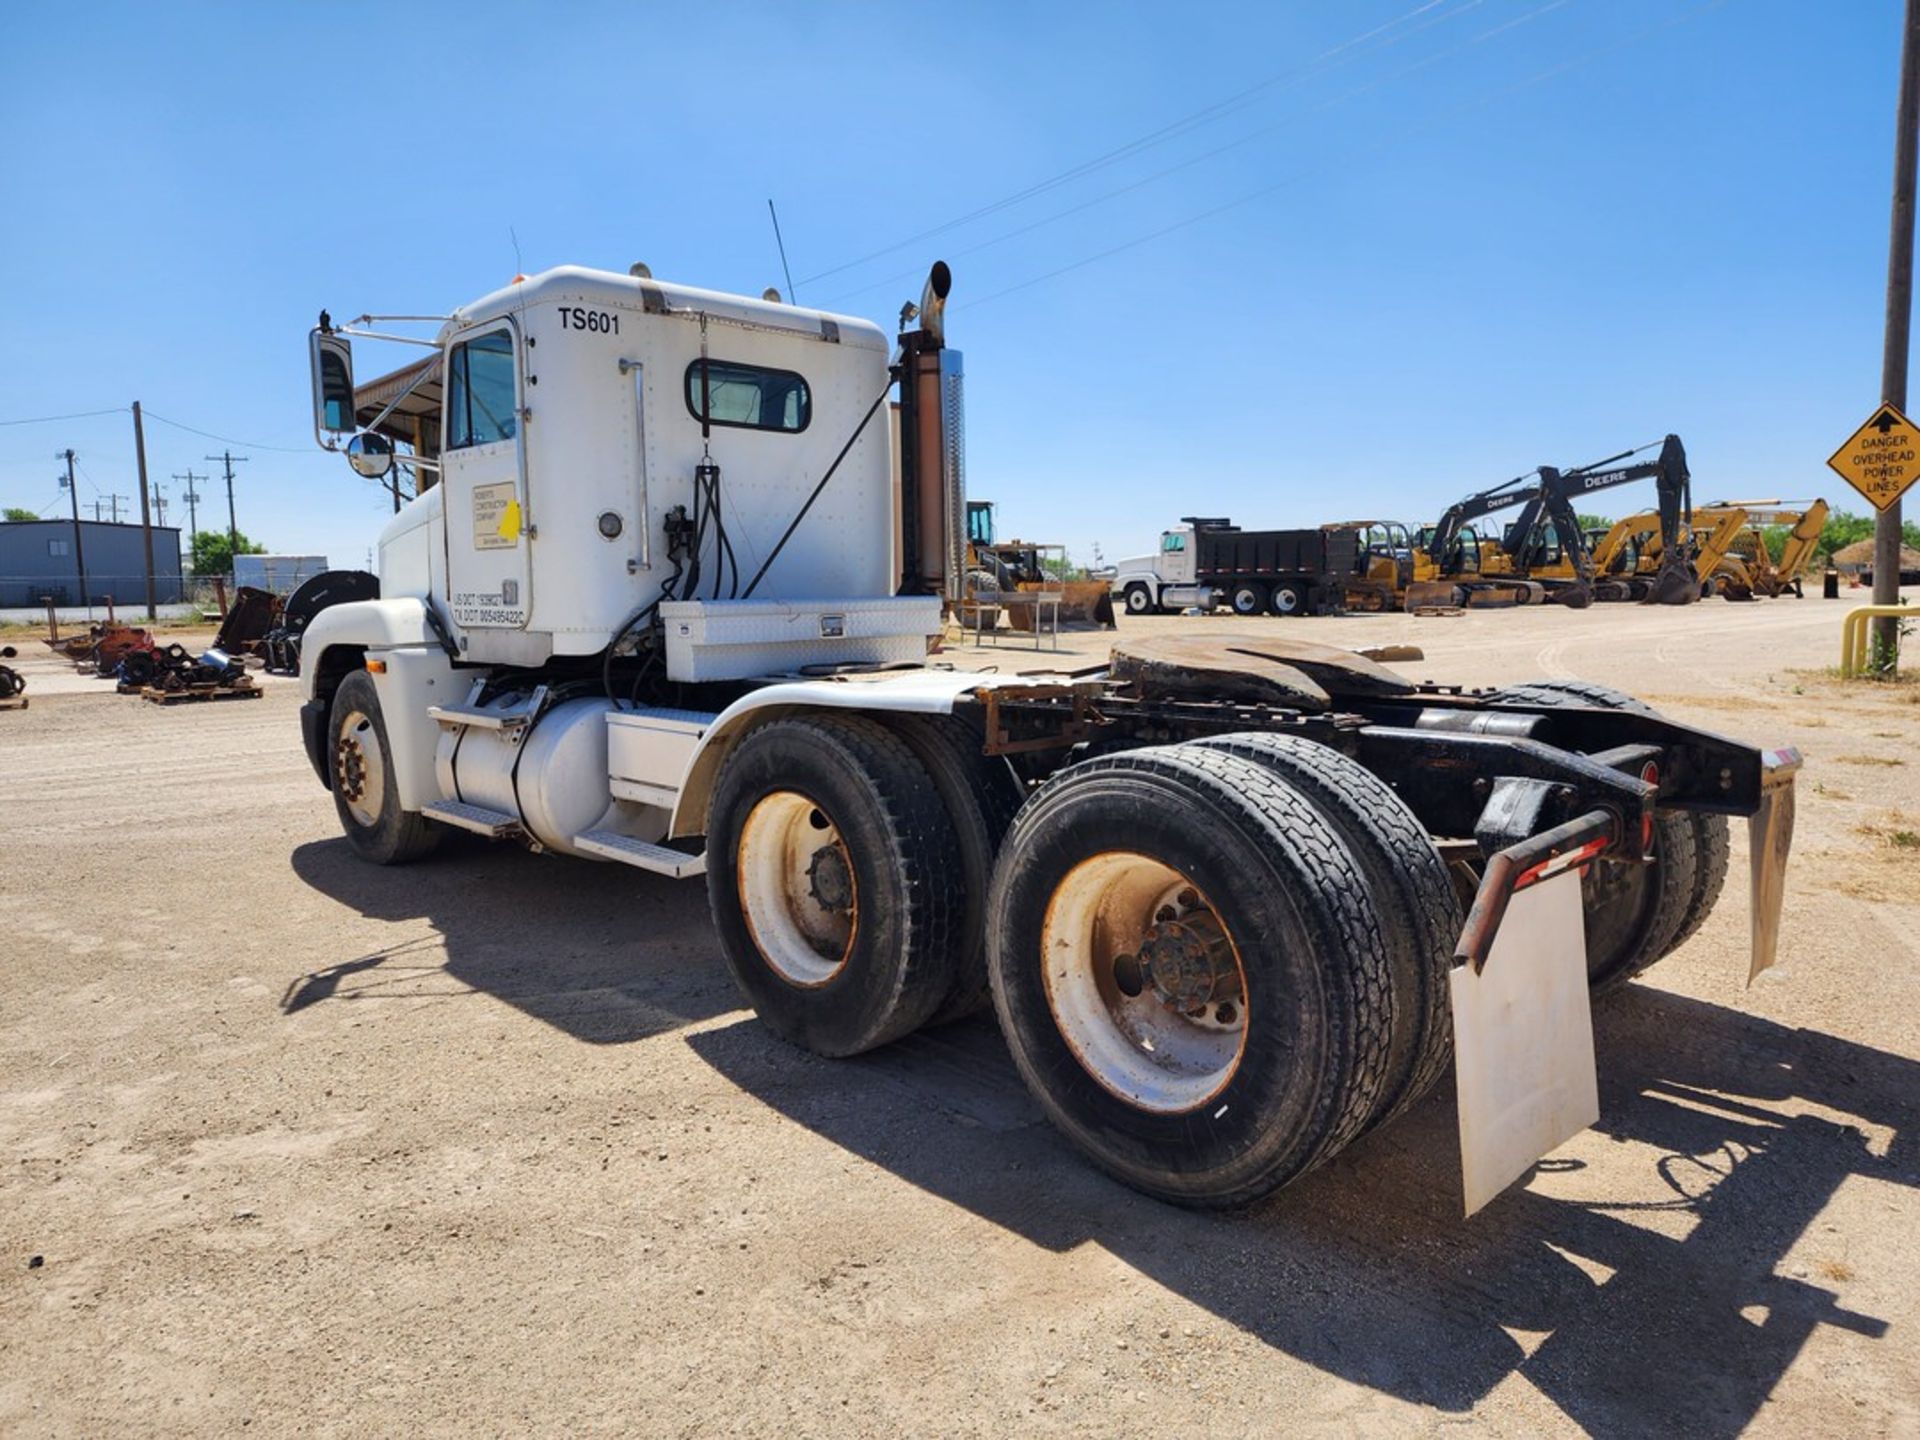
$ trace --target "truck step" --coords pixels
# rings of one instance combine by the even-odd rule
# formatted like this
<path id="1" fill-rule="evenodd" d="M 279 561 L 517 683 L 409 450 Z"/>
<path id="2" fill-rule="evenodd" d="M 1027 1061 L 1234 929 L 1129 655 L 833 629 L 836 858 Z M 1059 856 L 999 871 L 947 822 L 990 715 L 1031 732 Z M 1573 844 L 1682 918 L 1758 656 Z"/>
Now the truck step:
<path id="1" fill-rule="evenodd" d="M 498 839 L 519 833 L 522 828 L 518 819 L 511 814 L 468 803 L 442 800 L 425 805 L 421 812 L 429 818 L 492 838 Z"/>
<path id="2" fill-rule="evenodd" d="M 523 705 L 512 709 L 487 709 L 473 703 L 483 691 L 484 682 L 476 682 L 466 704 L 429 706 L 427 712 L 430 718 L 445 726 L 516 732 L 529 725 L 545 705 L 548 692 L 546 685 L 536 687 Z"/>
<path id="3" fill-rule="evenodd" d="M 647 842 L 608 831 L 591 831 L 576 837 L 573 844 L 581 851 L 674 878 L 686 878 L 706 873 L 705 854 L 691 855 L 664 845 Z"/>

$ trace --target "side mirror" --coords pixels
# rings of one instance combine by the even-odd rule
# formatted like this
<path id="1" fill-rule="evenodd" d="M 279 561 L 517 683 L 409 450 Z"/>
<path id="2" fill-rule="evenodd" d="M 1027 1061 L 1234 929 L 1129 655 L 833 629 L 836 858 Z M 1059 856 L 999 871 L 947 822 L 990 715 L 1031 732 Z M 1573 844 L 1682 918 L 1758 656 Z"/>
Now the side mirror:
<path id="1" fill-rule="evenodd" d="M 345 336 L 316 329 L 310 333 L 310 360 L 316 437 L 325 448 L 335 448 L 322 437 L 322 431 L 336 436 L 356 430 L 351 344 Z"/>
<path id="2" fill-rule="evenodd" d="M 371 480 L 383 479 L 394 466 L 394 451 L 391 442 L 377 432 L 368 431 L 355 434 L 344 449 L 351 468 L 362 477 Z"/>

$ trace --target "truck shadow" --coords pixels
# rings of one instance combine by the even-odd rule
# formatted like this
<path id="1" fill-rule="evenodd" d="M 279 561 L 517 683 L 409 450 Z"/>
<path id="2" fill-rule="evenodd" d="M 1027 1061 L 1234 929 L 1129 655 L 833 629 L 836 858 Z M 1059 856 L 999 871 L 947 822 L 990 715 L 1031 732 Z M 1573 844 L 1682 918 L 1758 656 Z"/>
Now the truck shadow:
<path id="1" fill-rule="evenodd" d="M 1510 1192 L 1469 1222 L 1461 1222 L 1451 1092 L 1438 1094 L 1253 1213 L 1202 1215 L 1156 1203 L 1103 1178 L 1058 1141 L 1027 1096 L 991 1022 L 976 1021 L 923 1035 L 854 1062 L 824 1063 L 782 1045 L 752 1021 L 693 1034 L 685 1042 L 732 1081 L 842 1147 L 1049 1250 L 1064 1251 L 1094 1241 L 1165 1287 L 1284 1352 L 1340 1377 L 1439 1410 L 1462 1412 L 1517 1372 L 1589 1432 L 1736 1436 L 1752 1419 L 1818 1325 L 1883 1338 L 1886 1322 L 1847 1310 L 1822 1282 L 1852 1278 L 1841 1257 L 1823 1257 L 1812 1223 L 1847 1180 L 1860 1176 L 1920 1186 L 1920 1065 L 1893 1055 L 1641 986 L 1595 1009 L 1604 1108 L 1599 1131 L 1631 1149 L 1605 1168 L 1623 1194 L 1578 1161 L 1546 1162 L 1529 1190 Z M 929 1109 L 951 1120 L 950 1134 L 932 1142 Z"/>
<path id="2" fill-rule="evenodd" d="M 736 1010 L 742 1003 L 726 972 L 715 961 L 703 885 L 660 881 L 619 865 L 566 861 L 450 836 L 460 854 L 392 868 L 367 865 L 342 838 L 310 842 L 293 850 L 293 871 L 310 887 L 369 918 L 393 922 L 424 921 L 438 931 L 438 940 L 415 940 L 371 954 L 346 955 L 305 974 L 290 985 L 280 1004 L 288 1015 L 316 1004 L 359 1003 L 485 992 L 587 1043 L 620 1045 Z"/>

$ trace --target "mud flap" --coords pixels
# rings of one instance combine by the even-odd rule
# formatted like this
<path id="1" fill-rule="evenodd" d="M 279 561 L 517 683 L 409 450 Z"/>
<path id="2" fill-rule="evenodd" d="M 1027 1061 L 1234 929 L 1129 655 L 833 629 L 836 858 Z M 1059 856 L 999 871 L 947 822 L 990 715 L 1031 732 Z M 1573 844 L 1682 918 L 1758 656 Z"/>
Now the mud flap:
<path id="1" fill-rule="evenodd" d="M 1792 843 L 1796 803 L 1794 777 L 1803 762 L 1798 751 L 1790 748 L 1764 752 L 1760 804 L 1749 820 L 1751 927 L 1751 953 L 1748 985 L 1776 963 L 1780 925 L 1783 911 L 1786 860 Z"/>
<path id="2" fill-rule="evenodd" d="M 1451 971 L 1451 999 L 1455 1038 L 1455 1070 L 1465 1212 L 1470 1217 L 1550 1151 L 1598 1120 L 1597 1080 L 1590 1012 L 1580 880 L 1577 869 L 1570 868 L 1511 894 L 1483 965 L 1460 963 Z"/>

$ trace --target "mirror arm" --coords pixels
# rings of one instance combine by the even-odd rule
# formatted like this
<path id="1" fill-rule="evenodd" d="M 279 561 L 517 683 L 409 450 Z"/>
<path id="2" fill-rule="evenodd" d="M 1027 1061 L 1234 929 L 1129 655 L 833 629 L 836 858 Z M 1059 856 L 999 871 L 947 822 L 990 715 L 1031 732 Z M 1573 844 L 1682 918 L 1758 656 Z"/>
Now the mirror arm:
<path id="1" fill-rule="evenodd" d="M 437 350 L 441 348 L 440 341 L 363 329 L 355 325 L 336 326 L 332 333 L 352 337 L 414 345 Z"/>
<path id="2" fill-rule="evenodd" d="M 430 364 L 404 387 L 373 420 L 361 428 L 367 430 L 377 430 L 378 426 L 391 414 L 397 405 L 409 395 L 433 373 Z"/>

